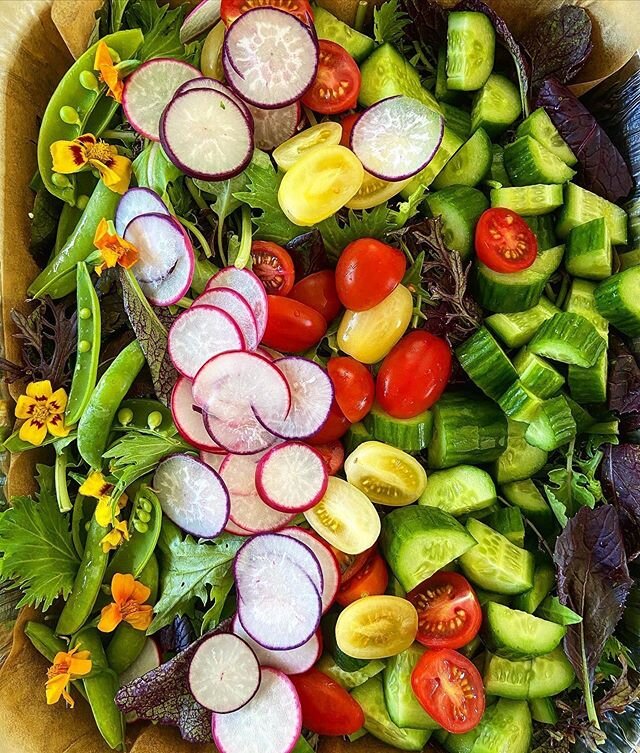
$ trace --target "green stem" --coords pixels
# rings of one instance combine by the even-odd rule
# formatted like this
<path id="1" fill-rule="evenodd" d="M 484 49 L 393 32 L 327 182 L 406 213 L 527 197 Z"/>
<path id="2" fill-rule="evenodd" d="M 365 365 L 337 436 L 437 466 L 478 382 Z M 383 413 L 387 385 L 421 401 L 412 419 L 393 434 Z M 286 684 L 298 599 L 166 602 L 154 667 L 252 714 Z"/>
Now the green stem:
<path id="1" fill-rule="evenodd" d="M 214 218 L 213 218 L 211 209 L 202 196 L 200 192 L 193 182 L 192 178 L 186 178 L 185 183 L 186 187 L 194 201 L 200 210 L 204 212 L 206 218 L 210 225 L 214 228 L 217 226 Z"/>
<path id="2" fill-rule="evenodd" d="M 190 298 L 185 296 L 178 301 L 174 304 L 176 307 L 186 309 L 190 308 L 193 303 L 193 299 Z"/>
<path id="3" fill-rule="evenodd" d="M 315 115 L 310 109 L 303 105 L 303 109 L 306 117 L 311 127 L 312 126 L 317 125 L 318 121 Z"/>
<path id="4" fill-rule="evenodd" d="M 240 246 L 234 264 L 236 268 L 241 269 L 246 267 L 250 259 L 252 240 L 251 211 L 247 205 L 243 205 L 241 210 L 242 218 L 240 236 Z"/>
<path id="5" fill-rule="evenodd" d="M 359 0 L 356 12 L 354 27 L 356 31 L 361 32 L 364 25 L 366 18 L 368 7 L 368 0 Z"/>
<path id="6" fill-rule="evenodd" d="M 202 233 L 195 224 L 181 217 L 176 216 L 179 222 L 195 236 L 208 259 L 212 256 L 212 251 L 209 244 Z"/>
<path id="7" fill-rule="evenodd" d="M 110 130 L 106 130 L 102 132 L 101 137 L 105 139 L 112 140 L 119 140 L 125 142 L 132 143 L 136 140 L 137 136 L 136 132 L 130 131 L 120 131 L 114 129 Z"/>

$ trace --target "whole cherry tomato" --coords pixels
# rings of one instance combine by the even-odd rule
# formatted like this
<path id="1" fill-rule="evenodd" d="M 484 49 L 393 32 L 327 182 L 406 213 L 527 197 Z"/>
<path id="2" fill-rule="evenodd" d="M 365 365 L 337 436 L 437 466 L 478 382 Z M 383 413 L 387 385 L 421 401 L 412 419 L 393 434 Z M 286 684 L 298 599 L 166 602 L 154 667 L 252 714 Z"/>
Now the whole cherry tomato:
<path id="1" fill-rule="evenodd" d="M 334 387 L 335 399 L 342 412 L 352 424 L 362 420 L 369 412 L 373 404 L 375 391 L 375 384 L 370 371 L 365 365 L 348 356 L 331 357 L 327 363 L 327 370 Z"/>
<path id="2" fill-rule="evenodd" d="M 287 250 L 275 243 L 266 241 L 254 241 L 251 248 L 252 270 L 260 279 L 268 293 L 274 295 L 288 295 L 294 286 L 295 274 L 294 263 Z"/>
<path id="3" fill-rule="evenodd" d="M 296 283 L 289 294 L 290 297 L 303 303 L 319 312 L 327 322 L 331 322 L 339 313 L 342 307 L 336 291 L 335 273 L 331 268 L 313 273 L 303 278 Z"/>
<path id="4" fill-rule="evenodd" d="M 520 271 L 529 267 L 533 264 L 536 258 L 538 249 L 536 236 L 526 222 L 521 216 L 509 209 L 496 207 L 486 210 L 480 217 L 476 226 L 475 237 L 475 248 L 478 259 L 488 267 L 496 272 L 505 273 Z"/>
<path id="5" fill-rule="evenodd" d="M 329 475 L 335 475 L 341 468 L 343 464 L 345 455 L 344 449 L 342 444 L 339 440 L 335 440 L 322 444 L 314 445 L 314 449 L 320 454 L 324 461 Z"/>
<path id="6" fill-rule="evenodd" d="M 344 416 L 335 399 L 334 399 L 328 416 L 325 422 L 319 430 L 307 440 L 310 445 L 323 444 L 340 439 L 347 432 L 352 423 Z"/>
<path id="7" fill-rule="evenodd" d="M 361 75 L 358 66 L 348 52 L 340 45 L 335 42 L 324 39 L 319 39 L 319 57 L 318 68 L 314 82 L 302 98 L 302 103 L 315 112 L 326 114 L 336 114 L 351 109 L 356 106 L 361 83 Z"/>
<path id="8" fill-rule="evenodd" d="M 302 713 L 302 723 L 304 727 L 318 734 L 327 736 L 348 735 L 360 730 L 364 724 L 364 715 L 360 706 L 341 685 L 317 669 L 313 668 L 301 674 L 291 675 L 290 679 L 295 686 L 300 702 Z"/>
<path id="9" fill-rule="evenodd" d="M 369 558 L 362 569 L 356 574 L 341 585 L 336 596 L 337 603 L 342 606 L 346 606 L 354 601 L 365 596 L 384 594 L 388 584 L 389 577 L 386 563 L 378 552 L 374 552 Z"/>
<path id="10" fill-rule="evenodd" d="M 268 316 L 266 330 L 262 340 L 263 344 L 279 351 L 296 353 L 305 351 L 317 344 L 323 337 L 327 329 L 327 322 L 318 312 L 308 306 L 293 299 L 280 296 L 268 295 Z"/>
<path id="11" fill-rule="evenodd" d="M 402 251 L 372 238 L 362 238 L 351 243 L 344 249 L 338 260 L 336 268 L 336 285 L 339 299 L 346 308 L 352 311 L 364 311 L 372 308 L 385 299 L 401 282 L 406 270 L 406 258 Z"/>

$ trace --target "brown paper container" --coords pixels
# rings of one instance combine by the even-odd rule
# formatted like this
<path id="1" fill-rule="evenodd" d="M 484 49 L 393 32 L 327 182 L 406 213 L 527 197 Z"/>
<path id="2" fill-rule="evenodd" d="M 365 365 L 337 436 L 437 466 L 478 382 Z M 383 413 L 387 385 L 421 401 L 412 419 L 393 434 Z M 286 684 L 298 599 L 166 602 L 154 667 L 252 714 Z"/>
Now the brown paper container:
<path id="1" fill-rule="evenodd" d="M 0 47 L 0 113 L 2 128 L 0 135 L 0 180 L 3 190 L 0 206 L 2 310 L 7 358 L 18 359 L 18 349 L 9 315 L 12 308 L 25 309 L 25 289 L 38 271 L 28 252 L 30 211 L 34 197 L 27 186 L 35 169 L 38 122 L 50 96 L 71 61 L 68 49 L 76 56 L 84 49 L 93 24 L 93 14 L 101 0 L 3 0 L 0 4 L 0 27 L 3 31 Z M 87 704 L 79 697 L 74 710 L 68 710 L 61 704 L 51 707 L 45 705 L 44 688 L 47 664 L 24 636 L 22 628 L 25 621 L 39 616 L 31 610 L 24 610 L 16 626 L 12 650 L 0 673 L 0 749 L 4 753 L 107 753 L 108 749 L 96 729 Z M 640 0 L 577 0 L 590 11 L 595 24 L 594 52 L 580 79 L 580 88 L 584 91 L 619 69 L 640 46 Z M 136 725 L 128 729 L 130 753 L 215 753 L 214 745 L 193 745 L 183 742 L 174 728 Z M 488 0 L 518 33 L 562 0 Z M 37 451 L 13 458 L 8 480 L 11 495 L 32 491 Z M 337 738 L 321 741 L 321 753 L 383 753 L 393 749 L 368 737 L 350 745 Z M 357 0 L 320 0 L 322 4 L 348 19 L 353 19 Z M 55 26 L 64 34 L 64 43 Z"/>

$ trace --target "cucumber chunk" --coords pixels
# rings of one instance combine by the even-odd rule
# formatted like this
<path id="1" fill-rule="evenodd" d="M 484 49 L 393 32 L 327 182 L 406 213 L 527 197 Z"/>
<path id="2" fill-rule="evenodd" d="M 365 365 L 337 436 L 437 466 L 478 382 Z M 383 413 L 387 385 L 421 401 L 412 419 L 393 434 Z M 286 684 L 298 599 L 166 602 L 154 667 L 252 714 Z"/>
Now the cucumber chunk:
<path id="1" fill-rule="evenodd" d="M 360 64 L 373 50 L 375 46 L 374 40 L 370 37 L 357 31 L 320 6 L 313 6 L 314 25 L 318 38 L 332 41 L 340 45 Z"/>
<path id="2" fill-rule="evenodd" d="M 451 734 L 442 729 L 436 730 L 433 734 L 434 737 L 447 753 L 472 753 L 473 747 L 479 734 L 479 730 L 480 724 L 468 732 L 461 734 Z M 483 720 L 490 712 L 492 708 L 486 708 Z"/>
<path id="3" fill-rule="evenodd" d="M 530 136 L 522 136 L 513 142 L 507 145 L 504 152 L 505 166 L 512 181 L 515 186 L 526 186 L 536 184 L 559 184 L 567 182 L 574 176 L 575 172 L 551 152 Z"/>
<path id="4" fill-rule="evenodd" d="M 521 511 L 516 507 L 509 507 L 505 508 L 500 508 L 489 515 L 486 519 L 489 526 L 504 536 L 512 543 L 519 547 L 524 547 L 525 539 L 525 530 L 523 517 Z"/>
<path id="5" fill-rule="evenodd" d="M 464 515 L 486 509 L 495 504 L 497 498 L 495 486 L 491 477 L 485 470 L 469 465 L 462 465 L 447 469 L 434 472 L 429 475 L 427 486 L 418 501 L 419 504 L 440 509 L 454 516 Z"/>
<path id="6" fill-rule="evenodd" d="M 529 344 L 530 352 L 567 364 L 573 364 L 584 367 L 592 366 L 606 347 L 606 343 L 604 339 L 597 331 L 594 325 L 582 315 L 562 312 L 543 323 L 537 333 Z"/>
<path id="7" fill-rule="evenodd" d="M 489 603 L 485 609 L 485 619 L 483 625 L 483 639 L 488 650 L 501 657 L 513 660 L 528 659 L 546 654 L 554 650 L 560 643 L 566 633 L 566 628 L 553 622 L 542 619 L 531 614 L 494 603 Z"/>
<path id="8" fill-rule="evenodd" d="M 577 163 L 577 159 L 570 148 L 562 138 L 549 117 L 544 108 L 538 108 L 525 119 L 518 127 L 516 133 L 518 137 L 527 135 L 532 137 L 548 150 L 570 167 Z"/>
<path id="9" fill-rule="evenodd" d="M 530 709 L 526 702 L 501 699 L 488 710 L 478 726 L 478 734 L 471 753 L 529 753 L 533 733 Z"/>
<path id="10" fill-rule="evenodd" d="M 472 381 L 489 397 L 496 400 L 517 380 L 518 374 L 508 357 L 492 335 L 485 327 L 482 327 L 456 349 L 455 353 L 462 367 Z"/>
<path id="11" fill-rule="evenodd" d="M 516 596 L 513 601 L 513 608 L 532 615 L 548 595 L 555 585 L 555 570 L 548 560 L 540 560 L 536 566 L 534 573 L 534 582 L 533 586 L 530 590 Z"/>
<path id="12" fill-rule="evenodd" d="M 572 683 L 575 677 L 574 670 L 560 646 L 549 653 L 530 660 L 511 661 L 492 654 L 486 664 L 484 676 L 485 689 L 487 693 L 507 698 L 516 699 L 542 698 L 556 695 L 567 689 Z"/>
<path id="13" fill-rule="evenodd" d="M 549 653 L 533 659 L 528 694 L 529 699 L 542 698 L 557 695 L 570 687 L 576 677 L 573 668 L 561 646 Z"/>
<path id="14" fill-rule="evenodd" d="M 583 367 L 572 365 L 568 365 L 567 376 L 568 386 L 573 399 L 581 403 L 604 403 L 607 398 L 608 374 L 608 360 L 606 349 L 600 355 L 592 367 Z"/>
<path id="15" fill-rule="evenodd" d="M 558 245 L 553 218 L 549 214 L 534 216 L 527 216 L 523 218 L 527 223 L 536 236 L 539 251 L 544 251 Z"/>
<path id="16" fill-rule="evenodd" d="M 385 662 L 381 660 L 374 660 L 370 661 L 362 668 L 349 673 L 340 667 L 329 653 L 324 653 L 315 667 L 330 677 L 343 687 L 350 690 L 362 684 L 372 677 L 382 672 L 385 667 Z"/>
<path id="17" fill-rule="evenodd" d="M 458 92 L 449 89 L 447 85 L 446 60 L 446 49 L 442 46 L 438 52 L 438 56 L 434 94 L 441 106 L 446 103 L 453 103 L 457 101 L 460 96 Z"/>
<path id="18" fill-rule="evenodd" d="M 607 225 L 605 219 L 601 217 L 572 228 L 568 236 L 566 245 L 565 266 L 568 272 L 573 276 L 596 280 L 602 280 L 608 278 L 612 271 L 612 248 Z"/>
<path id="19" fill-rule="evenodd" d="M 368 415 L 363 419 L 363 423 L 369 434 L 370 438 L 393 446 L 404 451 L 411 453 L 419 452 L 427 447 L 431 439 L 433 427 L 433 415 L 429 410 L 408 419 L 398 419 L 388 414 L 379 405 L 375 403 Z"/>
<path id="20" fill-rule="evenodd" d="M 566 444 L 576 436 L 576 423 L 565 397 L 560 395 L 554 398 L 545 401 L 536 415 L 527 428 L 525 435 L 526 441 L 530 444 L 546 451 L 550 452 Z"/>
<path id="21" fill-rule="evenodd" d="M 520 312 L 492 314 L 485 319 L 485 323 L 502 341 L 508 348 L 516 348 L 527 344 L 543 322 L 550 318 L 560 310 L 546 298 L 542 297 L 538 304 L 529 309 Z"/>
<path id="22" fill-rule="evenodd" d="M 369 432 L 362 421 L 357 423 L 352 424 L 343 439 L 343 442 L 345 450 L 345 455 L 349 455 L 361 444 L 365 442 L 370 441 L 375 438 Z"/>
<path id="23" fill-rule="evenodd" d="M 572 183 L 567 183 L 564 190 L 564 205 L 559 215 L 556 230 L 560 238 L 565 238 L 572 228 L 602 216 L 607 224 L 612 244 L 624 244 L 627 240 L 627 214 L 622 208 L 591 192 Z"/>
<path id="24" fill-rule="evenodd" d="M 429 730 L 439 729 L 438 723 L 433 720 L 422 707 L 412 690 L 411 681 L 411 675 L 417 663 L 427 649 L 416 642 L 407 649 L 399 654 L 388 659 L 383 675 L 383 684 L 386 707 L 391 719 L 398 727 Z"/>
<path id="25" fill-rule="evenodd" d="M 486 591 L 477 587 L 475 590 L 480 604 L 483 607 L 490 602 L 495 602 L 501 604 L 508 605 L 512 599 L 509 595 Z"/>
<path id="26" fill-rule="evenodd" d="M 598 312 L 623 333 L 631 337 L 640 336 L 640 266 L 634 266 L 616 274 L 599 284 L 594 293 Z"/>
<path id="27" fill-rule="evenodd" d="M 565 310 L 570 313 L 580 314 L 593 324 L 598 332 L 603 338 L 607 338 L 609 325 L 607 319 L 600 314 L 597 307 L 595 297 L 596 283 L 578 279 L 573 279 L 571 286 L 565 305 Z"/>
<path id="28" fill-rule="evenodd" d="M 501 486 L 501 491 L 506 500 L 511 504 L 517 506 L 536 528 L 544 535 L 552 532 L 555 527 L 555 519 L 552 511 L 545 499 L 529 477 L 521 480 L 509 482 Z M 525 608 L 518 605 L 519 610 Z M 534 577 L 534 588 L 535 586 L 535 575 Z"/>
<path id="29" fill-rule="evenodd" d="M 531 714 L 533 720 L 543 724 L 556 725 L 558 721 L 558 715 L 556 707 L 552 699 L 550 698 L 540 698 L 538 699 L 533 699 L 529 701 L 529 706 Z"/>
<path id="30" fill-rule="evenodd" d="M 495 46 L 495 30 L 489 18 L 482 12 L 450 12 L 448 16 L 446 69 L 447 77 L 447 85 L 450 90 L 463 91 L 473 91 L 481 88 L 490 76 L 494 64 Z"/>
<path id="31" fill-rule="evenodd" d="M 501 408 L 508 417 L 515 421 L 522 422 L 528 422 L 532 421 L 542 407 L 543 401 L 539 398 L 531 391 L 525 387 L 521 380 L 516 380 L 499 399 L 498 403 Z"/>
<path id="32" fill-rule="evenodd" d="M 441 106 L 445 120 L 446 126 L 464 141 L 468 140 L 471 135 L 471 117 L 469 113 L 461 108 L 445 102 L 441 102 Z"/>
<path id="33" fill-rule="evenodd" d="M 495 463 L 493 473 L 496 480 L 500 485 L 529 478 L 543 468 L 547 461 L 548 453 L 538 448 L 532 446 L 526 441 L 525 436 L 527 425 L 518 421 L 508 420 L 508 437 L 507 446 L 504 452 Z"/>
<path id="34" fill-rule="evenodd" d="M 538 184 L 524 187 L 505 187 L 494 189 L 490 192 L 491 207 L 504 207 L 512 210 L 521 215 L 530 215 L 534 216 L 548 214 L 563 205 L 563 185 Z"/>
<path id="35" fill-rule="evenodd" d="M 503 147 L 497 144 L 492 144 L 492 161 L 489 172 L 488 178 L 492 181 L 499 183 L 501 187 L 508 187 L 512 185 L 504 164 L 504 151 Z"/>
<path id="36" fill-rule="evenodd" d="M 461 146 L 464 142 L 463 138 L 458 135 L 449 127 L 445 125 L 443 133 L 443 139 L 434 156 L 426 167 L 405 186 L 400 193 L 403 198 L 407 199 L 416 191 L 421 187 L 426 188 L 430 186 L 435 178 Z"/>
<path id="37" fill-rule="evenodd" d="M 523 385 L 535 395 L 543 400 L 555 395 L 562 387 L 564 383 L 564 378 L 560 372 L 542 358 L 524 348 L 514 356 L 513 364 Z"/>
<path id="38" fill-rule="evenodd" d="M 518 87 L 502 74 L 492 73 L 482 87 L 473 97 L 471 116 L 472 122 L 472 130 L 484 129 L 491 138 L 496 138 L 518 119 L 521 113 L 521 99 Z"/>
<path id="39" fill-rule="evenodd" d="M 426 202 L 433 217 L 441 215 L 442 221 L 443 239 L 447 247 L 458 252 L 465 261 L 471 256 L 473 250 L 475 226 L 480 216 L 489 206 L 488 200 L 479 190 L 466 186 L 461 185 L 448 187 L 426 195 Z"/>
<path id="40" fill-rule="evenodd" d="M 490 169 L 492 158 L 491 142 L 488 135 L 482 128 L 478 128 L 449 161 L 436 177 L 433 184 L 436 189 L 440 189 L 450 186 L 475 186 L 483 179 Z"/>

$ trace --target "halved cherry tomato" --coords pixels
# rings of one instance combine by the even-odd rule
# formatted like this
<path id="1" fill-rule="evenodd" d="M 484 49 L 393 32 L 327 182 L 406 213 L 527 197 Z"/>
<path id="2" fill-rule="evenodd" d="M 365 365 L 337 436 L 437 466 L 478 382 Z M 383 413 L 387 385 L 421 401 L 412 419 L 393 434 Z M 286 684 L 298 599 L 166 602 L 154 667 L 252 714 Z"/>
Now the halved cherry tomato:
<path id="1" fill-rule="evenodd" d="M 362 420 L 369 412 L 373 404 L 375 389 L 374 381 L 370 371 L 365 365 L 348 356 L 332 357 L 327 363 L 327 370 L 334 387 L 335 399 L 342 412 L 352 424 Z"/>
<path id="2" fill-rule="evenodd" d="M 336 285 L 339 298 L 343 305 L 351 311 L 364 311 L 372 308 L 385 299 L 401 282 L 406 270 L 406 258 L 402 251 L 372 238 L 362 238 L 347 245 L 340 256 L 336 268 Z"/>
<path id="3" fill-rule="evenodd" d="M 536 259 L 538 247 L 536 236 L 523 218 L 511 210 L 497 207 L 486 210 L 481 216 L 476 226 L 475 237 L 475 248 L 479 260 L 492 270 L 501 273 L 516 272 L 530 267 Z"/>
<path id="4" fill-rule="evenodd" d="M 314 448 L 321 456 L 326 466 L 329 475 L 335 475 L 341 468 L 343 464 L 345 455 L 344 449 L 342 443 L 338 440 L 337 440 L 314 446 Z"/>
<path id="5" fill-rule="evenodd" d="M 286 296 L 293 289 L 295 278 L 294 262 L 287 250 L 275 243 L 257 240 L 252 243 L 251 252 L 253 262 L 252 270 L 261 280 L 268 294 Z"/>
<path id="6" fill-rule="evenodd" d="M 441 396 L 451 375 L 452 361 L 451 349 L 446 341 L 426 331 L 414 330 L 402 338 L 391 350 L 384 360 L 378 372 L 376 380 L 376 398 L 381 407 L 395 418 L 411 418 L 430 408 Z"/>
<path id="7" fill-rule="evenodd" d="M 482 611 L 476 595 L 466 578 L 456 572 L 442 571 L 427 579 L 407 594 L 407 598 L 414 604 L 418 613 L 419 624 L 417 638 L 419 642 L 430 648 L 460 648 L 476 637 L 482 622 Z"/>
<path id="8" fill-rule="evenodd" d="M 388 584 L 389 576 L 385 561 L 376 550 L 369 558 L 362 569 L 358 573 L 342 584 L 335 599 L 339 605 L 345 606 L 365 596 L 378 595 L 384 594 Z"/>
<path id="9" fill-rule="evenodd" d="M 295 16 L 304 23 L 311 26 L 313 22 L 313 15 L 308 0 L 222 0 L 220 11 L 221 17 L 225 25 L 228 27 L 241 15 L 255 8 L 269 7 L 279 9 Z"/>
<path id="10" fill-rule="evenodd" d="M 340 439 L 347 432 L 352 423 L 344 416 L 335 399 L 334 399 L 331 406 L 329 414 L 325 422 L 317 432 L 307 439 L 308 443 L 312 445 L 322 444 Z"/>
<path id="11" fill-rule="evenodd" d="M 313 668 L 301 674 L 291 675 L 290 678 L 298 694 L 301 706 L 303 726 L 311 731 L 321 735 L 329 736 L 346 735 L 351 734 L 361 729 L 364 724 L 364 715 L 360 706 L 341 685 L 317 669 Z"/>
<path id="12" fill-rule="evenodd" d="M 361 83 L 361 75 L 358 66 L 346 50 L 341 45 L 322 38 L 319 42 L 319 62 L 316 77 L 311 87 L 302 98 L 303 104 L 316 112 L 326 114 L 336 114 L 351 109 L 356 106 Z"/>
<path id="13" fill-rule="evenodd" d="M 266 330 L 262 340 L 263 344 L 280 351 L 296 353 L 304 351 L 316 345 L 323 337 L 327 329 L 327 322 L 318 312 L 306 305 L 292 299 L 280 296 L 268 295 L 268 316 Z"/>
<path id="14" fill-rule="evenodd" d="M 353 113 L 343 117 L 340 122 L 342 127 L 342 136 L 340 142 L 340 144 L 350 149 L 350 143 L 351 133 L 356 122 L 362 113 Z"/>
<path id="15" fill-rule="evenodd" d="M 341 574 L 341 583 L 344 584 L 356 575 L 366 564 L 376 550 L 375 543 L 372 547 L 361 553 L 356 555 L 347 554 L 331 546 L 331 548 L 338 562 Z"/>
<path id="16" fill-rule="evenodd" d="M 485 704 L 485 694 L 481 676 L 477 669 L 471 661 L 458 652 L 450 649 L 439 649 L 426 651 L 413 669 L 411 680 L 412 688 L 418 700 L 428 714 L 447 731 L 453 734 L 463 733 L 471 730 L 478 724 L 484 714 Z"/>
<path id="17" fill-rule="evenodd" d="M 319 312 L 327 322 L 331 322 L 338 314 L 342 307 L 337 295 L 335 280 L 335 274 L 333 270 L 327 269 L 310 274 L 297 282 L 293 287 L 290 293 L 290 297 L 303 303 Z"/>

